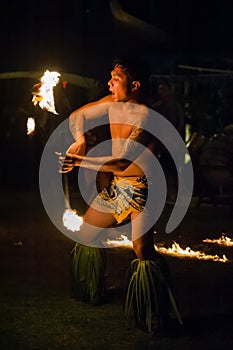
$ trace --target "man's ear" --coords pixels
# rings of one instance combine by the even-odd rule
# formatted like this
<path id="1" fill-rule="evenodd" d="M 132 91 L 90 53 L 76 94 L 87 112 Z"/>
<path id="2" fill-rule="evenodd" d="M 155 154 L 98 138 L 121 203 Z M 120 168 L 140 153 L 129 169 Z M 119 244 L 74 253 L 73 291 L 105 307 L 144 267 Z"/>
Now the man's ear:
<path id="1" fill-rule="evenodd" d="M 140 87 L 140 82 L 138 81 L 133 81 L 131 84 L 131 91 L 137 91 Z"/>

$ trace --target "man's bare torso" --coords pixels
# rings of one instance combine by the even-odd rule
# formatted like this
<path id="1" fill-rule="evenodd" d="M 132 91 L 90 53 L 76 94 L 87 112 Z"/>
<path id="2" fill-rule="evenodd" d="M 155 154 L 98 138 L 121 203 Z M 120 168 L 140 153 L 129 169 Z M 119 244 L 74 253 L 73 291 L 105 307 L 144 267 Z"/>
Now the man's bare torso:
<path id="1" fill-rule="evenodd" d="M 116 158 L 120 157 L 122 151 L 126 146 L 127 142 L 129 142 L 136 125 L 140 125 L 143 120 L 147 115 L 148 112 L 146 107 L 142 105 L 136 104 L 119 103 L 112 105 L 109 109 L 109 117 L 110 127 L 112 142 L 112 156 Z M 134 161 L 128 166 L 126 170 L 119 172 L 115 170 L 114 174 L 120 176 L 143 176 L 144 172 L 141 167 L 137 165 L 138 161 Z M 137 138 L 133 138 L 137 143 Z M 141 159 L 140 162 L 141 165 Z"/>

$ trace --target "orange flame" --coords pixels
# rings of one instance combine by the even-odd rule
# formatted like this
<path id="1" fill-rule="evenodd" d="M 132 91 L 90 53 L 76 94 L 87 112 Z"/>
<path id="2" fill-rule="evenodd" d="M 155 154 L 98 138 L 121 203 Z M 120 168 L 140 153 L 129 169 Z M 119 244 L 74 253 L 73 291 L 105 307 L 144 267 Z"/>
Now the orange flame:
<path id="1" fill-rule="evenodd" d="M 224 254 L 222 257 L 222 258 L 217 255 L 210 255 L 200 251 L 194 251 L 189 247 L 184 248 L 186 249 L 181 248 L 179 244 L 175 242 L 174 241 L 171 248 L 157 247 L 156 245 L 155 247 L 159 252 L 173 256 L 189 258 L 195 258 L 201 260 L 209 260 L 221 262 L 227 262 L 228 260 Z"/>
<path id="2" fill-rule="evenodd" d="M 174 242 L 170 248 L 160 247 L 159 248 L 156 244 L 155 247 L 156 251 L 161 252 L 159 253 L 170 255 L 175 257 L 184 258 L 193 258 L 201 260 L 210 260 L 218 262 L 227 262 L 228 260 L 226 256 L 224 254 L 221 258 L 217 255 L 210 255 L 200 251 L 194 251 L 189 247 L 184 248 L 186 249 L 181 248 L 179 244 L 175 242 Z M 123 247 L 132 248 L 132 241 L 129 240 L 126 236 L 122 235 L 121 235 L 119 239 L 113 240 L 109 240 L 109 238 L 106 242 L 107 245 L 113 247 Z"/>
<path id="3" fill-rule="evenodd" d="M 215 243 L 220 245 L 229 246 L 233 246 L 233 240 L 231 238 L 227 237 L 223 234 L 222 235 L 219 239 L 210 239 L 206 238 L 206 239 L 202 241 L 204 242 L 211 243 Z"/>
<path id="4" fill-rule="evenodd" d="M 57 85 L 58 81 L 59 83 L 60 73 L 56 72 L 51 72 L 47 70 L 46 70 L 43 76 L 40 78 L 41 84 L 37 84 L 33 86 L 38 88 L 38 91 L 32 93 L 33 95 L 32 101 L 35 106 L 38 104 L 44 110 L 50 111 L 51 112 L 55 114 L 59 114 L 56 112 L 54 99 L 53 88 Z"/>

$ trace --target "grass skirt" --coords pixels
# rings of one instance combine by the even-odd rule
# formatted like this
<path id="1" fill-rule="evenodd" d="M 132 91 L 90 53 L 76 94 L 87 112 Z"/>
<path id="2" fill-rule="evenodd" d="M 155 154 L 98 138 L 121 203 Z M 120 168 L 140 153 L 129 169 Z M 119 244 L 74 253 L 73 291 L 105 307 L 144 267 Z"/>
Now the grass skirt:
<path id="1" fill-rule="evenodd" d="M 75 296 L 78 300 L 86 302 L 95 305 L 100 303 L 104 294 L 105 280 L 106 260 L 106 256 L 105 249 L 87 246 L 77 243 L 72 251 L 73 257 L 72 268 L 74 287 L 74 292 Z"/>
<path id="2" fill-rule="evenodd" d="M 127 284 L 124 303 L 124 316 L 126 317 L 127 325 L 128 327 L 132 323 L 136 324 L 136 326 L 149 332 L 162 332 L 167 325 L 169 321 L 171 307 L 172 307 L 178 319 L 180 324 L 183 324 L 173 296 L 167 281 L 164 276 L 158 263 L 151 260 L 142 260 L 136 259 L 132 261 L 127 273 L 126 282 Z"/>

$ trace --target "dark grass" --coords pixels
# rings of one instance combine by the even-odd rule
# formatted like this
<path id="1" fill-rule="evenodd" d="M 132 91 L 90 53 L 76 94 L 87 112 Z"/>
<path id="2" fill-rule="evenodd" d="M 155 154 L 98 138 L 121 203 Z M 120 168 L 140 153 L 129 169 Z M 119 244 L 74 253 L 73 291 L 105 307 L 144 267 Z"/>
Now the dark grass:
<path id="1" fill-rule="evenodd" d="M 206 348 L 217 349 L 230 349 L 232 345 L 232 318 L 226 316 L 222 317 L 215 315 L 184 320 L 184 326 L 180 329 L 174 321 L 173 331 L 169 335 L 156 336 L 145 333 L 137 329 L 127 329 L 123 320 L 121 305 L 117 303 L 106 304 L 93 307 L 89 305 L 78 302 L 73 299 L 49 295 L 42 297 L 34 295 L 26 297 L 14 295 L 9 295 L 1 298 L 1 334 L 0 338 L 1 344 L 1 349 L 24 349 L 22 350 L 43 349 L 47 350 L 52 349 L 135 349 L 202 349 Z"/>

